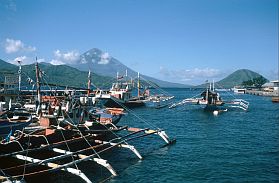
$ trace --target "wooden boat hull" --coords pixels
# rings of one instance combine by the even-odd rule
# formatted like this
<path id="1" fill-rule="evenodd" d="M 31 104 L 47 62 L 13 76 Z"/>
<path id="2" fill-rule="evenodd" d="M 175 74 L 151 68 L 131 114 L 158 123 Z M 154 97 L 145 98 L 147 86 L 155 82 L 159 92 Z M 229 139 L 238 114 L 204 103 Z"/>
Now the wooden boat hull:
<path id="1" fill-rule="evenodd" d="M 221 105 L 207 105 L 204 107 L 204 111 L 210 112 L 223 110 L 227 109 L 223 106 Z"/>
<path id="2" fill-rule="evenodd" d="M 143 101 L 139 100 L 135 100 L 129 101 L 126 102 L 122 101 L 119 100 L 115 101 L 111 99 L 107 100 L 104 104 L 104 106 L 109 107 L 119 107 L 117 108 L 122 107 L 123 109 L 123 106 L 130 108 L 132 108 L 141 107 L 145 105 Z"/>
<path id="3" fill-rule="evenodd" d="M 110 118 L 101 118 L 99 122 L 95 122 L 87 121 L 85 123 L 86 127 L 87 127 L 91 130 L 95 131 L 102 130 L 108 130 L 111 126 L 115 126 L 120 120 L 122 117 L 122 115 L 115 115 Z"/>
<path id="4" fill-rule="evenodd" d="M 0 121 L 0 137 L 5 137 L 10 134 L 13 134 L 16 130 L 20 130 L 20 131 L 27 126 L 29 126 L 31 124 L 32 120 L 31 119 L 25 122 L 12 122 L 8 120 L 2 121 Z"/>
<path id="5" fill-rule="evenodd" d="M 277 97 L 272 97 L 272 102 L 277 103 L 279 103 L 279 96 Z"/>

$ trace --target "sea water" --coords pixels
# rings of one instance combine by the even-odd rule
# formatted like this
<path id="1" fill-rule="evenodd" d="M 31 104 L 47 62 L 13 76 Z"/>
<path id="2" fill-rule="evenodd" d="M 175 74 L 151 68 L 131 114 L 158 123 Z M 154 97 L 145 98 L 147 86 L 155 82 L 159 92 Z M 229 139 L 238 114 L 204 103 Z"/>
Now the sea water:
<path id="1" fill-rule="evenodd" d="M 144 158 L 140 160 L 129 149 L 118 148 L 101 155 L 101 157 L 108 160 L 119 175 L 112 178 L 106 169 L 89 162 L 78 165 L 81 170 L 94 182 L 105 181 L 114 183 L 129 182 L 210 182 L 279 182 L 279 103 L 271 103 L 271 98 L 259 96 L 247 95 L 236 95 L 231 92 L 220 92 L 221 97 L 225 100 L 237 98 L 241 98 L 251 103 L 247 112 L 239 109 L 229 110 L 216 116 L 211 113 L 205 112 L 199 107 L 188 105 L 180 106 L 174 109 L 164 108 L 160 109 L 144 108 L 133 109 L 132 113 L 130 113 L 122 118 L 118 125 L 128 125 L 134 127 L 147 128 L 157 128 L 164 129 L 170 137 L 177 140 L 174 145 L 164 146 L 165 142 L 159 136 L 145 137 L 127 143 L 135 146 Z M 167 92 L 175 96 L 175 102 L 198 94 L 202 91 L 185 89 L 167 89 Z M 83 182 L 82 180 L 68 174 L 57 173 L 53 176 L 48 178 L 48 181 L 63 182 Z"/>

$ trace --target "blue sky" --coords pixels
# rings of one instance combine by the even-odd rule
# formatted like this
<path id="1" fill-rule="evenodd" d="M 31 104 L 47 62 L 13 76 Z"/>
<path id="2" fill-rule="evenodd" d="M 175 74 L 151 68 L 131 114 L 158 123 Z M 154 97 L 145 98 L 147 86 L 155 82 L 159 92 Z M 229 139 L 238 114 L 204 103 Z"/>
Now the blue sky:
<path id="1" fill-rule="evenodd" d="M 246 68 L 260 73 L 269 79 L 278 79 L 278 0 L 272 0 L 97 0 L 23 0 L 0 0 L 0 58 L 13 63 L 19 58 L 26 64 L 34 62 L 36 56 L 42 61 L 54 63 L 54 64 L 75 62 L 81 54 L 92 48 L 99 48 L 107 55 L 114 57 L 129 67 L 146 75 L 169 81 L 191 84 L 199 84 L 208 79 L 219 80 L 238 69 Z"/>

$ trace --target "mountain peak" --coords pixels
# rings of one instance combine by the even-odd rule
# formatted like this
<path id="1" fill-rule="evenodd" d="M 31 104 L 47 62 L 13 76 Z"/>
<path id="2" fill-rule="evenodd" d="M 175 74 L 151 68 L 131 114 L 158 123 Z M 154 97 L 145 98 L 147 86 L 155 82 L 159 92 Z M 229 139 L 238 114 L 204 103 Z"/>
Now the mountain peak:
<path id="1" fill-rule="evenodd" d="M 82 71 L 87 71 L 90 69 L 95 73 L 100 75 L 105 76 L 115 77 L 117 72 L 121 75 L 125 74 L 126 70 L 127 70 L 129 77 L 135 77 L 137 76 L 137 72 L 136 72 L 125 65 L 123 64 L 115 58 L 109 55 L 109 53 L 101 50 L 97 48 L 93 48 L 83 53 L 80 57 L 79 64 L 69 65 L 76 68 Z M 147 79 L 158 84 L 159 86 L 164 87 L 186 87 L 186 85 L 174 83 L 167 82 L 159 80 L 147 76 L 143 76 Z"/>
<path id="2" fill-rule="evenodd" d="M 97 48 L 93 48 L 83 53 L 80 57 L 80 62 L 78 63 L 85 64 L 97 64 L 104 65 L 108 64 L 111 60 L 112 57 L 106 52 L 104 52 L 101 50 Z M 82 68 L 81 70 L 83 70 Z"/>
<path id="3" fill-rule="evenodd" d="M 83 55 L 88 55 L 86 56 L 93 55 L 100 55 L 104 52 L 103 51 L 97 48 L 93 48 L 89 50 L 82 54 Z"/>

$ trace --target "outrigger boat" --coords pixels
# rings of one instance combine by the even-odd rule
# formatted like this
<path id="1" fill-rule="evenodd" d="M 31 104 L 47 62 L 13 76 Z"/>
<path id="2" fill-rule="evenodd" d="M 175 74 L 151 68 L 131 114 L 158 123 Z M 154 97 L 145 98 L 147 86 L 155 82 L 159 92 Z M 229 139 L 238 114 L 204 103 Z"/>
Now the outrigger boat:
<path id="1" fill-rule="evenodd" d="M 100 133 L 109 131 L 107 129 L 107 128 L 116 127 L 117 124 L 125 113 L 124 114 L 124 109 L 120 108 L 104 108 L 92 107 L 92 105 L 89 109 L 88 107 L 81 106 L 67 111 L 62 111 L 63 115 L 61 116 L 57 116 L 58 121 L 68 124 L 76 125 L 76 127 L 81 128 L 85 127 L 88 131 L 89 130 L 96 132 L 100 132 Z"/>
<path id="2" fill-rule="evenodd" d="M 106 128 L 101 130 L 111 131 L 110 137 L 103 133 L 94 133 L 97 131 L 94 125 L 86 124 L 91 121 L 85 120 L 85 110 L 82 111 L 83 115 L 75 118 L 76 121 L 71 122 L 64 117 L 70 112 L 65 109 L 55 112 L 58 114 L 42 114 L 48 110 L 41 109 L 41 99 L 38 62 L 36 65 L 37 89 L 37 97 L 38 103 L 37 108 L 37 112 L 39 120 L 40 128 L 32 128 L 19 130 L 7 139 L 0 142 L 0 182 L 17 182 L 26 180 L 28 181 L 32 179 L 32 176 L 59 171 L 65 171 L 78 176 L 86 182 L 90 183 L 92 182 L 80 168 L 77 166 L 86 161 L 90 161 L 105 167 L 115 177 L 117 173 L 107 160 L 103 159 L 100 154 L 115 148 L 125 148 L 131 150 L 139 159 L 143 158 L 136 148 L 128 143 L 133 140 L 151 135 L 158 135 L 165 141 L 168 146 L 176 141 L 170 139 L 164 130 L 158 128 L 154 130 L 147 128 L 136 128 L 125 126 L 116 126 L 116 122 L 119 118 L 109 118 L 102 120 L 91 119 L 93 123 L 98 122 Z M 88 110 L 87 116 L 96 115 L 101 119 L 103 114 L 110 114 L 113 116 L 122 115 L 123 110 L 107 109 L 107 111 Z M 120 136 L 112 131 L 123 131 Z M 64 120 L 60 120 L 63 115 Z M 80 113 L 72 113 L 74 115 Z M 84 127 L 80 127 L 82 123 Z M 74 119 L 70 117 L 68 119 Z"/>
<path id="3" fill-rule="evenodd" d="M 132 81 L 133 80 L 129 81 L 122 82 L 123 77 L 119 77 L 117 72 L 117 82 L 112 84 L 112 88 L 108 91 L 104 90 L 97 90 L 94 92 L 95 96 L 95 101 L 101 100 L 105 101 L 104 105 L 108 107 L 125 107 L 132 108 L 146 106 L 146 107 L 161 108 L 165 107 L 171 104 L 172 100 L 175 96 L 169 95 L 157 86 L 154 84 L 143 78 L 145 82 L 151 86 L 160 90 L 160 91 L 165 94 L 158 94 L 152 95 L 151 96 L 150 91 L 147 87 L 143 92 L 139 89 L 141 89 L 140 79 L 141 81 L 140 75 L 138 72 L 137 83 L 137 96 L 132 96 L 133 91 L 134 87 L 134 82 Z M 126 78 L 127 76 L 127 70 L 126 72 Z"/>
<path id="4" fill-rule="evenodd" d="M 104 106 L 109 107 L 122 107 L 124 106 L 130 108 L 140 107 L 144 106 L 144 103 L 139 96 L 137 97 L 133 96 L 132 93 L 134 87 L 133 86 L 134 84 L 132 80 L 131 81 L 125 80 L 127 81 L 123 81 L 121 80 L 125 77 L 123 76 L 119 76 L 118 71 L 117 74 L 117 80 L 116 82 L 112 84 L 112 86 L 109 91 L 105 90 L 99 90 L 95 91 L 95 101 L 102 100 L 104 104 Z M 126 78 L 127 76 L 127 70 L 126 72 Z"/>
<path id="5" fill-rule="evenodd" d="M 24 133 L 19 133 L 18 137 L 8 142 L 4 142 L 0 143 L 0 181 L 14 181 L 23 179 L 28 180 L 35 175 L 39 175 L 43 173 L 48 173 L 60 170 L 71 173 L 80 177 L 87 182 L 91 182 L 91 180 L 80 170 L 75 167 L 85 161 L 91 161 L 107 168 L 110 173 L 115 177 L 117 173 L 107 160 L 101 158 L 100 154 L 113 148 L 122 147 L 131 150 L 139 159 L 143 159 L 141 155 L 134 146 L 128 144 L 129 141 L 154 134 L 157 134 L 165 140 L 167 144 L 171 144 L 172 142 L 163 130 L 155 130 L 132 128 L 127 127 L 124 129 L 131 133 L 121 136 L 116 135 L 107 140 L 102 140 L 98 134 L 88 133 L 82 133 L 77 129 L 66 129 L 52 126 L 35 133 L 33 132 L 28 134 Z"/>
<path id="6" fill-rule="evenodd" d="M 111 128 L 107 128 L 106 130 L 111 132 L 111 136 L 107 136 L 103 137 L 104 133 L 95 133 L 97 130 L 93 128 L 83 128 L 79 125 L 75 125 L 70 123 L 64 123 L 50 115 L 40 116 L 40 123 L 41 129 L 17 131 L 17 135 L 12 137 L 8 140 L 2 141 L 0 144 L 0 181 L 16 181 L 25 179 L 26 180 L 32 179 L 32 176 L 39 175 L 43 173 L 48 173 L 61 170 L 71 173 L 80 177 L 87 182 L 91 182 L 91 180 L 80 170 L 76 167 L 81 163 L 87 161 L 91 161 L 107 168 L 110 173 L 115 177 L 117 173 L 107 160 L 101 158 L 100 154 L 113 148 L 122 147 L 131 150 L 139 159 L 143 159 L 141 155 L 134 146 L 128 144 L 129 141 L 151 135 L 156 134 L 160 136 L 168 145 L 174 142 L 167 135 L 165 131 L 160 129 L 154 130 L 147 128 L 143 129 L 124 126 L 114 126 L 114 130 L 129 132 L 120 136 L 113 132 Z M 100 125 L 106 126 L 109 123 L 105 123 Z"/>
<path id="7" fill-rule="evenodd" d="M 183 99 L 183 100 L 173 104 L 168 108 L 174 108 L 178 106 L 187 104 L 198 105 L 202 107 L 203 107 L 204 111 L 214 112 L 212 113 L 217 116 L 219 112 L 224 112 L 228 111 L 229 108 L 238 108 L 247 111 L 250 103 L 242 99 L 234 99 L 230 101 L 226 101 L 222 100 L 220 95 L 219 93 L 214 91 L 214 83 L 213 85 L 213 89 L 211 89 L 211 84 L 210 82 L 210 87 L 208 88 L 200 94 L 202 96 L 199 98 L 193 98 L 195 97 L 189 98 Z"/>

